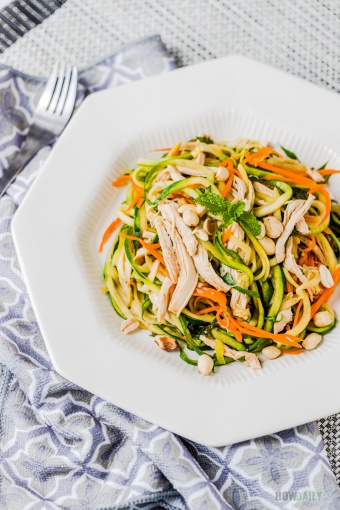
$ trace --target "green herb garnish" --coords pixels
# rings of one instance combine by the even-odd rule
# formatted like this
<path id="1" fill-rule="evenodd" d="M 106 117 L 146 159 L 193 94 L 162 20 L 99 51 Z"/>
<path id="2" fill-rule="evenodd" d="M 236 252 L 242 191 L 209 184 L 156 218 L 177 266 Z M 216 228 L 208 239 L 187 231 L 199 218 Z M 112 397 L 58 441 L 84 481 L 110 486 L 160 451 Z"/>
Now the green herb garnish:
<path id="1" fill-rule="evenodd" d="M 240 200 L 232 204 L 229 200 L 225 199 L 221 196 L 211 192 L 207 192 L 195 198 L 195 202 L 205 207 L 214 215 L 222 215 L 223 221 L 227 227 L 234 222 L 237 222 L 253 235 L 256 237 L 261 233 L 261 227 L 258 221 L 254 215 L 248 212 L 244 211 L 245 203 Z"/>
<path id="2" fill-rule="evenodd" d="M 282 146 L 281 147 L 281 148 L 284 152 L 288 158 L 299 161 L 299 160 L 295 153 L 291 151 L 290 151 Z"/>

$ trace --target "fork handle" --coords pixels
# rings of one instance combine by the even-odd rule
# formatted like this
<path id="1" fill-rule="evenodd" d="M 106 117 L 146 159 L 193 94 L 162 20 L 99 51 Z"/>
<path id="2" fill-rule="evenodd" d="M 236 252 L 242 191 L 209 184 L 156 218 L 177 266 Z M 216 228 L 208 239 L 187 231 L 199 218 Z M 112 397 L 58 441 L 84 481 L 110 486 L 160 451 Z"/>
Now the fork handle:
<path id="1" fill-rule="evenodd" d="M 4 194 L 8 187 L 13 181 L 16 177 L 36 154 L 41 149 L 53 140 L 50 133 L 42 132 L 39 137 L 33 136 L 28 135 L 25 142 L 23 147 L 14 158 L 11 163 L 9 167 L 0 178 L 0 197 Z"/>

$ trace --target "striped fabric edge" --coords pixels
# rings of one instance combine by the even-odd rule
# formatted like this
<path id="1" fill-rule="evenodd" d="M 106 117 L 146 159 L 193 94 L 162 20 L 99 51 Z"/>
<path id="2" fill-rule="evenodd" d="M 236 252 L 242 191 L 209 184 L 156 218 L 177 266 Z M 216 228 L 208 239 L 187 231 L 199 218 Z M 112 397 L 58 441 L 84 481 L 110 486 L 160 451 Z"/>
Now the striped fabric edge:
<path id="1" fill-rule="evenodd" d="M 52 14 L 66 2 L 66 0 L 14 0 L 0 11 L 0 53 L 1 53 L 29 31 L 41 23 Z"/>

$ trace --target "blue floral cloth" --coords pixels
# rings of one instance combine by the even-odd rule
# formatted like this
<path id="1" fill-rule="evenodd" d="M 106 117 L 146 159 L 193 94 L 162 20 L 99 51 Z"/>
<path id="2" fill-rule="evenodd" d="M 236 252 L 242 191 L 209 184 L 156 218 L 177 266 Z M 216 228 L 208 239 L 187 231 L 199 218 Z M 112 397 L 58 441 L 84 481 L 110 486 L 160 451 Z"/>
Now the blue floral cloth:
<path id="1" fill-rule="evenodd" d="M 72 510 L 137 509 L 176 509 L 205 510 L 230 509 L 247 510 L 308 508 L 329 510 L 340 509 L 340 493 L 329 464 L 317 425 L 312 423 L 265 437 L 221 448 L 209 448 L 177 436 L 124 411 L 64 379 L 54 371 L 35 318 L 16 256 L 11 234 L 11 219 L 52 148 L 47 146 L 34 158 L 0 201 L 0 493 L 0 508 L 9 510 L 68 509 Z M 78 103 L 89 93 L 171 70 L 175 65 L 158 37 L 153 37 L 129 47 L 80 74 Z M 10 69 L 1 68 L 0 73 L 0 175 L 4 172 L 24 141 L 35 108 L 44 85 L 40 80 L 21 75 Z"/>

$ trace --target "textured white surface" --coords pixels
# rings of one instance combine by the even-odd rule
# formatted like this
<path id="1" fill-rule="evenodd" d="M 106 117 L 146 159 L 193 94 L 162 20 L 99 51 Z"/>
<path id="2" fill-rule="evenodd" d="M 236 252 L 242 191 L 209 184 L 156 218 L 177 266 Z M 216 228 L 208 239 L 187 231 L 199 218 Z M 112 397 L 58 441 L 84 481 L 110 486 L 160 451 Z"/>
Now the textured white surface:
<path id="1" fill-rule="evenodd" d="M 238 363 L 222 368 L 211 378 L 204 378 L 192 367 L 181 362 L 177 356 L 160 351 L 144 331 L 125 337 L 119 331 L 120 321 L 114 313 L 106 297 L 101 292 L 102 261 L 98 260 L 97 248 L 104 227 L 113 216 L 112 205 L 120 203 L 111 184 L 113 175 L 132 163 L 151 147 L 172 143 L 178 139 L 192 136 L 202 129 L 221 139 L 248 135 L 286 144 L 304 158 L 312 158 L 316 165 L 328 158 L 330 163 L 339 166 L 340 99 L 336 95 L 252 61 L 239 57 L 229 58 L 183 69 L 136 84 L 109 90 L 90 96 L 79 110 L 59 141 L 45 167 L 13 220 L 14 238 L 18 254 L 38 320 L 55 367 L 66 378 L 123 408 L 179 434 L 205 444 L 222 445 L 260 436 L 307 422 L 338 411 L 338 402 L 324 388 L 340 385 L 337 357 L 340 353 L 337 329 L 330 333 L 322 346 L 315 351 L 296 357 L 285 356 L 275 361 L 265 361 L 263 370 L 255 372 Z M 301 405 L 301 393 L 296 391 L 302 380 L 313 396 Z M 234 76 L 227 97 L 221 77 L 229 72 Z M 184 387 L 190 397 L 190 413 L 187 412 L 187 400 L 178 398 Z M 53 268 L 48 279 L 43 278 L 46 259 Z M 255 394 L 271 404 L 260 409 Z M 60 265 L 59 246 L 63 246 L 64 263 Z M 252 77 L 252 88 L 247 87 L 248 71 Z M 206 403 L 206 414 L 202 416 L 201 401 Z M 282 387 L 286 388 L 277 400 L 277 390 Z M 129 359 L 128 370 L 121 359 Z M 228 406 L 221 405 L 228 394 Z M 79 339 L 83 348 L 79 359 Z M 334 189 L 339 179 L 333 177 Z M 34 223 L 35 230 L 26 228 Z M 131 110 L 135 120 L 131 124 Z M 319 123 L 312 122 L 316 115 Z"/>
<path id="2" fill-rule="evenodd" d="M 0 56 L 0 62 L 30 74 L 47 76 L 56 59 L 65 60 L 82 67 L 91 64 L 116 50 L 121 45 L 147 35 L 159 33 L 169 49 L 173 50 L 183 64 L 189 64 L 229 54 L 242 54 L 284 70 L 318 84 L 339 91 L 340 3 L 332 0 L 283 0 L 276 2 L 269 0 L 176 0 L 68 0 L 63 6 L 36 28 L 20 39 Z M 227 87 L 230 78 L 227 74 L 224 78 Z M 246 78 L 251 82 L 251 75 Z"/>

